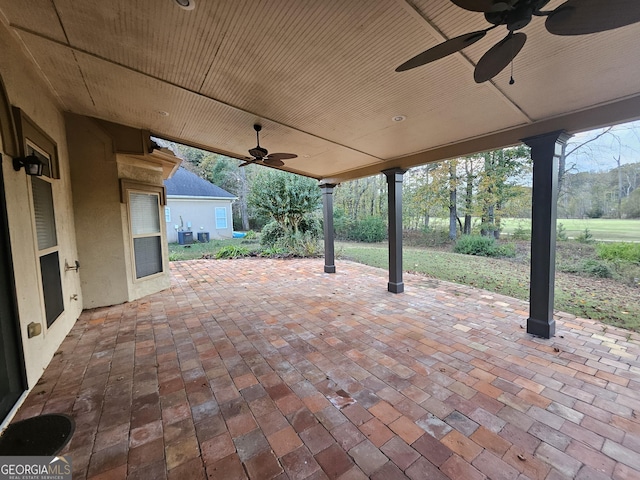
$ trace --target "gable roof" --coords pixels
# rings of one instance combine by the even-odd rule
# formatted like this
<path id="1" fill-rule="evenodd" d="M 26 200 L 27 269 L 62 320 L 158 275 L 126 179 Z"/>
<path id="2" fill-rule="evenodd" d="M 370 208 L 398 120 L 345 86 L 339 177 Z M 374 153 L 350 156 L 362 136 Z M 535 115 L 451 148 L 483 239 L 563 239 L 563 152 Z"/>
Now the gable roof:
<path id="1" fill-rule="evenodd" d="M 164 182 L 166 187 L 168 196 L 181 196 L 204 197 L 227 198 L 231 200 L 238 197 L 217 186 L 182 167 L 180 167 L 172 177 Z"/>

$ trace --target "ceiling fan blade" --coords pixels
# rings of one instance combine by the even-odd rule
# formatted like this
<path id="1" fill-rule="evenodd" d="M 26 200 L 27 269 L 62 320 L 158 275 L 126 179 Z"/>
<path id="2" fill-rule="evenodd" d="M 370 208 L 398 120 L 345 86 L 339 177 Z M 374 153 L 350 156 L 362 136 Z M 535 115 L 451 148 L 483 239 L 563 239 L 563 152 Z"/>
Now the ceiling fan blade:
<path id="1" fill-rule="evenodd" d="M 526 41 L 527 37 L 524 33 L 519 32 L 514 34 L 510 33 L 483 55 L 476 66 L 474 73 L 474 78 L 477 83 L 482 83 L 491 79 L 503 70 L 515 57 L 523 47 Z"/>
<path id="2" fill-rule="evenodd" d="M 263 159 L 266 161 L 276 161 L 292 159 L 297 158 L 297 154 L 287 153 L 272 153 L 267 156 L 267 157 Z"/>
<path id="3" fill-rule="evenodd" d="M 487 29 L 468 33 L 448 40 L 433 47 L 415 56 L 396 68 L 395 71 L 398 72 L 406 71 L 440 59 L 459 51 L 483 38 L 489 29 L 494 27 Z"/>
<path id="4" fill-rule="evenodd" d="M 280 166 L 284 166 L 284 162 L 279 159 L 275 158 L 267 158 L 263 160 L 263 163 L 270 166 L 275 166 L 279 167 Z"/>
<path id="5" fill-rule="evenodd" d="M 548 16 L 545 24 L 548 31 L 553 34 L 566 36 L 590 34 L 610 30 L 640 22 L 640 3 L 636 0 L 568 0 L 557 8 Z"/>
<path id="6" fill-rule="evenodd" d="M 466 10 L 478 12 L 490 12 L 503 11 L 509 8 L 511 2 L 507 0 L 450 0 L 457 6 Z"/>

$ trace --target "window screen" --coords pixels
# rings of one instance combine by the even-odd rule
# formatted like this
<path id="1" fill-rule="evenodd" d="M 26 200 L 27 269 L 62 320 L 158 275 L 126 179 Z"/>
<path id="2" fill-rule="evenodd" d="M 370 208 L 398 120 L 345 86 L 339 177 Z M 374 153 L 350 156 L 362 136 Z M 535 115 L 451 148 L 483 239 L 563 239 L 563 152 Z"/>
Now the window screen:
<path id="1" fill-rule="evenodd" d="M 135 270 L 137 279 L 163 272 L 163 265 L 160 220 L 159 198 L 158 194 L 136 193 L 130 192 L 129 197 L 129 205 L 133 243 Z"/>
<path id="2" fill-rule="evenodd" d="M 32 186 L 35 220 L 38 246 L 38 250 L 42 250 L 53 247 L 57 245 L 57 241 L 54 210 L 53 203 L 52 188 L 50 183 L 37 177 L 31 176 Z"/>
<path id="3" fill-rule="evenodd" d="M 134 249 L 136 273 L 136 278 L 141 278 L 161 272 L 162 272 L 162 254 L 160 236 L 153 236 L 149 237 L 134 238 Z"/>
<path id="4" fill-rule="evenodd" d="M 158 204 L 158 194 L 153 194 L 130 193 L 130 204 L 132 235 L 142 235 L 156 233 L 160 233 L 159 211 Z"/>
<path id="5" fill-rule="evenodd" d="M 216 207 L 215 210 L 216 229 L 226 229 L 227 227 L 227 209 L 223 207 Z"/>

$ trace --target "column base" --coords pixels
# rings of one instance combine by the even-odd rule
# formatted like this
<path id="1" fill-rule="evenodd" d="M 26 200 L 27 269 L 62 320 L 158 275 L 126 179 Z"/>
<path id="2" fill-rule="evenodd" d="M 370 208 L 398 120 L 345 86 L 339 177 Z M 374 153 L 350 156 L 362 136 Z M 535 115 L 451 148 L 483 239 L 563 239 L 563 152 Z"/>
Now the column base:
<path id="1" fill-rule="evenodd" d="M 388 283 L 388 291 L 392 293 L 400 293 L 404 292 L 404 283 L 402 282 L 397 283 L 389 282 Z"/>
<path id="2" fill-rule="evenodd" d="M 528 318 L 527 323 L 527 333 L 548 339 L 555 336 L 556 327 L 556 323 L 555 319 L 545 320 L 541 320 L 533 318 Z"/>
<path id="3" fill-rule="evenodd" d="M 324 272 L 327 273 L 334 273 L 336 272 L 336 268 L 335 265 L 325 265 L 324 268 Z"/>

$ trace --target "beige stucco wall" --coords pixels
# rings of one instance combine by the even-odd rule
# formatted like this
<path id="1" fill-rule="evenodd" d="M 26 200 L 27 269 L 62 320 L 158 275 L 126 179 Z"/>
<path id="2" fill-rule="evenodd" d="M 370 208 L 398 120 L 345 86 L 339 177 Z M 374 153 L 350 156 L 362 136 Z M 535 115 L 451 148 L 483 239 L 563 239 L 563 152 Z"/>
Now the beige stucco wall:
<path id="1" fill-rule="evenodd" d="M 145 160 L 137 156 L 130 156 L 116 153 L 117 148 L 110 133 L 92 118 L 69 114 L 66 117 L 71 161 L 78 248 L 80 260 L 84 307 L 91 308 L 116 304 L 134 300 L 169 287 L 170 283 L 168 271 L 168 249 L 163 245 L 164 272 L 156 275 L 136 280 L 130 231 L 128 205 L 122 202 L 120 181 L 125 180 L 157 187 L 162 187 L 164 171 L 160 164 Z"/>
<path id="2" fill-rule="evenodd" d="M 80 274 L 82 284 L 84 309 L 123 303 L 129 299 L 127 284 L 126 256 L 123 241 L 122 217 L 117 163 L 112 140 L 93 120 L 86 117 L 68 114 L 66 118 L 69 145 L 75 216 L 79 260 L 81 265 Z"/>
<path id="3" fill-rule="evenodd" d="M 189 197 L 191 198 L 178 198 L 169 196 L 167 200 L 167 205 L 170 209 L 170 221 L 165 221 L 167 232 L 167 237 L 168 243 L 178 243 L 178 235 L 174 225 L 180 225 L 180 217 L 182 217 L 184 230 L 188 229 L 186 224 L 190 221 L 194 239 L 196 241 L 198 232 L 209 232 L 210 239 L 232 238 L 233 230 L 233 222 L 231 206 L 231 200 L 219 200 L 207 198 Z M 222 207 L 226 209 L 227 213 L 227 229 L 216 229 L 215 212 L 215 207 Z"/>
<path id="4" fill-rule="evenodd" d="M 64 311 L 51 327 L 47 330 L 40 282 L 39 263 L 34 227 L 29 178 L 23 170 L 15 172 L 9 157 L 3 155 L 2 165 L 17 298 L 17 306 L 28 384 L 31 388 L 37 381 L 80 314 L 82 306 L 82 294 L 79 275 L 74 271 L 65 272 L 64 265 L 65 260 L 73 264 L 78 257 L 76 245 L 68 155 L 63 114 L 56 100 L 51 95 L 32 64 L 22 52 L 20 45 L 0 22 L 0 73 L 5 83 L 10 102 L 21 110 L 57 144 L 60 170 L 60 179 L 53 180 L 52 187 L 59 253 L 64 304 Z M 28 339 L 27 326 L 30 322 L 41 323 L 43 331 L 41 335 Z M 71 300 L 72 295 L 78 295 L 78 300 Z"/>

